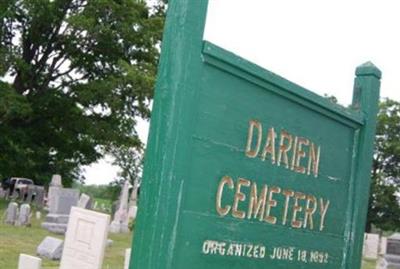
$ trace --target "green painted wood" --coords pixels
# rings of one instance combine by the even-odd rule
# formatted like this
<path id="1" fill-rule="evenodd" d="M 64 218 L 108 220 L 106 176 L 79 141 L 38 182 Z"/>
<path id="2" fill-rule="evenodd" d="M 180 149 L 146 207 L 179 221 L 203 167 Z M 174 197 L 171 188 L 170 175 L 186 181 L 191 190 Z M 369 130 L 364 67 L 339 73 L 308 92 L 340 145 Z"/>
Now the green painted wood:
<path id="1" fill-rule="evenodd" d="M 351 269 L 360 267 L 362 242 L 367 207 L 373 142 L 379 93 L 380 71 L 370 63 L 357 67 L 352 110 L 331 103 L 319 96 L 210 43 L 202 40 L 208 1 L 170 0 L 154 104 L 133 246 L 130 269 L 237 268 L 274 268 L 278 269 L 305 268 Z"/>
<path id="2" fill-rule="evenodd" d="M 196 115 L 190 112 L 196 102 L 197 88 L 202 65 L 201 61 L 202 41 L 208 1 L 186 0 L 170 0 L 163 39 L 162 50 L 153 107 L 148 144 L 146 152 L 146 161 L 140 200 L 142 210 L 138 210 L 137 222 L 135 226 L 135 234 L 130 268 L 174 268 L 176 245 L 180 220 L 180 215 L 183 193 L 183 183 L 190 164 L 184 162 L 191 157 L 190 140 L 190 132 Z"/>
<path id="3" fill-rule="evenodd" d="M 329 100 L 318 95 L 275 74 L 267 70 L 263 69 L 252 63 L 235 55 L 216 46 L 209 42 L 205 41 L 203 50 L 204 60 L 208 63 L 242 78 L 267 89 L 273 89 L 276 93 L 291 99 L 296 102 L 300 102 L 301 104 L 317 111 L 351 126 L 363 124 L 363 118 L 358 110 L 349 110 L 337 104 L 333 104 Z"/>
<path id="4" fill-rule="evenodd" d="M 365 124 L 359 131 L 358 153 L 355 159 L 355 165 L 354 169 L 355 179 L 352 185 L 354 189 L 354 196 L 352 197 L 354 205 L 354 209 L 351 224 L 351 230 L 349 236 L 349 256 L 353 258 L 348 260 L 349 268 L 359 268 L 361 264 L 362 246 L 364 235 L 367 212 L 367 207 L 370 187 L 373 147 L 373 143 L 375 134 L 377 116 L 379 109 L 378 105 L 379 99 L 379 91 L 380 87 L 381 71 L 371 63 L 369 62 L 360 66 L 356 70 L 356 78 L 354 83 L 353 102 L 353 108 L 359 110 L 364 116 L 365 120 Z"/>

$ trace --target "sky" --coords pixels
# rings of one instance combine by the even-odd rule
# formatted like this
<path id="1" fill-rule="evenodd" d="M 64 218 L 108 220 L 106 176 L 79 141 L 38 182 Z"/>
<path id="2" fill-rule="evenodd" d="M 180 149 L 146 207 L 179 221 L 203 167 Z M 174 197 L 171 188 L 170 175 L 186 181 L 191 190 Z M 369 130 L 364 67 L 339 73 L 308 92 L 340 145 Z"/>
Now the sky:
<path id="1" fill-rule="evenodd" d="M 334 95 L 342 105 L 351 104 L 355 67 L 369 61 L 373 62 L 383 73 L 381 89 L 381 97 L 387 97 L 400 101 L 400 70 L 398 66 L 400 62 L 400 0 L 301 0 L 209 0 L 209 5 L 204 39 L 226 49 L 316 93 Z M 119 169 L 110 165 L 111 159 L 107 158 L 98 163 L 86 168 L 86 184 L 105 184 L 113 180 Z M 149 122 L 139 121 L 138 131 L 142 141 L 147 141 Z"/>

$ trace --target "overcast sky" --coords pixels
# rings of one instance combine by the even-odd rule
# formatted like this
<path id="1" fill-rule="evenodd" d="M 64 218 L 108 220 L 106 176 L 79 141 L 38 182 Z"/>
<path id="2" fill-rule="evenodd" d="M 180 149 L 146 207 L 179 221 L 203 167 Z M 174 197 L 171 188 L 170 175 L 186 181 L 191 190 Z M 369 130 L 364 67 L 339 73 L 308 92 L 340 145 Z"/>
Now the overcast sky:
<path id="1" fill-rule="evenodd" d="M 336 96 L 341 104 L 346 105 L 351 103 L 355 67 L 367 61 L 371 61 L 383 71 L 381 97 L 387 97 L 400 101 L 400 69 L 397 65 L 400 61 L 400 0 L 301 0 L 210 0 L 205 35 L 206 39 L 306 88 L 321 95 L 327 94 Z M 110 166 L 106 160 L 87 168 L 87 184 L 106 184 L 116 176 L 117 168 Z M 147 122 L 140 122 L 138 130 L 142 139 L 147 139 Z"/>

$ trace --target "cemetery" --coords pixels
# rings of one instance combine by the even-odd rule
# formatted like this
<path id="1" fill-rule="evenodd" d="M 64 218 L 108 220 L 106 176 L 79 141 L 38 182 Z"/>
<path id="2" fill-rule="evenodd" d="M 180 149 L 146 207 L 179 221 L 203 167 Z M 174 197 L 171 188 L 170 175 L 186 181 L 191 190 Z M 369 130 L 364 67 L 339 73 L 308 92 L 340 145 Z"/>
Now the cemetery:
<path id="1" fill-rule="evenodd" d="M 126 181 L 121 188 L 121 193 L 119 199 L 119 206 L 114 215 L 106 210 L 96 206 L 91 197 L 84 193 L 80 194 L 78 189 L 63 188 L 62 180 L 59 175 L 54 175 L 49 188 L 49 194 L 43 193 L 44 198 L 40 204 L 22 197 L 2 195 L 0 199 L 0 253 L 0 268 L 16 268 L 21 269 L 90 268 L 103 269 L 118 268 L 125 269 L 124 265 L 129 263 L 132 232 L 127 225 L 135 221 L 137 208 L 137 186 L 133 187 Z M 118 229 L 110 229 L 111 220 Z"/>
<path id="2" fill-rule="evenodd" d="M 85 261 L 83 249 L 89 245 L 95 248 L 95 254 L 90 254 L 90 258 L 95 266 L 89 268 L 114 269 L 123 269 L 128 268 L 129 258 L 131 254 L 130 246 L 133 233 L 129 230 L 125 216 L 131 215 L 132 219 L 136 217 L 137 205 L 137 186 L 130 186 L 125 182 L 121 190 L 120 199 L 124 201 L 116 210 L 112 222 L 109 215 L 92 209 L 91 197 L 83 193 L 78 200 L 75 194 L 78 190 L 73 190 L 74 195 L 65 197 L 62 192 L 52 191 L 52 201 L 63 199 L 63 206 L 71 208 L 69 213 L 65 208 L 61 210 L 65 218 L 74 217 L 69 222 L 65 220 L 57 220 L 55 224 L 70 225 L 62 229 L 48 229 L 50 216 L 61 211 L 45 209 L 45 204 L 29 203 L 18 200 L 9 200 L 4 197 L 0 198 L 0 215 L 4 217 L 0 223 L 0 246 L 7 246 L 0 249 L 0 268 L 25 268 L 52 269 L 85 268 L 83 264 L 79 264 L 80 260 Z M 386 264 L 395 265 L 397 255 L 400 262 L 400 237 L 397 233 L 387 237 L 383 237 L 376 234 L 365 234 L 363 253 L 364 260 L 362 269 L 387 268 Z M 251 252 L 253 256 L 261 259 L 265 257 L 265 248 L 258 246 L 240 246 L 246 255 Z M 294 254 L 292 249 L 275 249 L 273 255 L 280 259 L 287 259 Z M 203 246 L 205 253 L 212 253 L 216 247 L 222 252 L 222 247 L 217 247 L 218 242 L 212 241 Z M 231 245 L 233 256 L 239 246 Z M 59 177 L 55 176 L 52 180 L 61 183 Z M 73 238 L 80 238 L 79 243 L 75 243 Z M 78 235 L 68 237 L 68 233 Z M 226 249 L 228 256 L 230 250 Z M 58 184 L 60 189 L 63 184 Z M 65 201 L 71 199 L 71 203 Z M 374 267 L 381 264 L 381 267 Z M 128 198 L 130 188 L 131 192 Z M 52 184 L 52 188 L 56 185 Z"/>
<path id="3" fill-rule="evenodd" d="M 103 1 L 39 1 L 22 0 L 0 4 L 0 178 L 0 269 L 259 269 L 263 268 L 296 269 L 400 269 L 400 102 L 381 97 L 381 83 L 384 72 L 369 60 L 354 67 L 350 74 L 353 82 L 351 105 L 339 105 L 335 96 L 323 95 L 304 87 L 205 37 L 209 5 L 209 0 Z M 119 169 L 104 183 L 87 184 L 87 170 L 109 158 L 109 166 Z M 147 141 L 140 137 L 139 120 L 151 121 Z M 97 176 L 109 171 L 98 169 Z"/>

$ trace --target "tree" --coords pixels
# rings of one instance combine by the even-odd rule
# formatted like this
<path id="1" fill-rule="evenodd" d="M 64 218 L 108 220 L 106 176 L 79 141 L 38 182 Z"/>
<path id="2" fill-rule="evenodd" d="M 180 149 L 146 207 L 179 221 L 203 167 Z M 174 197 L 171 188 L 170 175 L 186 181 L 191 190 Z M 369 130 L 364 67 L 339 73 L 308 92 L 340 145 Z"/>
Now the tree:
<path id="1" fill-rule="evenodd" d="M 148 105 L 152 97 L 154 80 L 163 25 L 164 4 L 149 9 L 143 1 L 131 0 L 2 0 L 0 4 L 0 79 L 0 176 L 23 176 L 33 178 L 36 182 L 47 183 L 52 173 L 59 173 L 69 182 L 79 177 L 80 166 L 90 164 L 108 153 L 126 152 L 126 149 L 141 149 L 142 145 L 135 130 L 135 117 L 148 118 L 150 113 Z"/>
<path id="2" fill-rule="evenodd" d="M 383 230 L 389 230 L 394 231 L 399 230 L 400 224 L 400 209 L 398 196 L 400 179 L 400 103 L 389 99 L 380 102 L 380 110 L 378 116 L 372 172 L 372 180 L 367 223 L 366 230 L 370 232 L 372 225 Z"/>
<path id="3" fill-rule="evenodd" d="M 118 178 L 110 185 L 118 185 L 122 186 L 125 180 L 129 180 L 132 185 L 134 185 L 136 181 L 140 185 L 141 176 L 142 176 L 143 161 L 143 157 L 144 151 L 136 148 L 128 147 L 120 147 L 112 154 L 115 158 L 113 164 L 118 166 L 122 169 L 118 174 Z"/>

